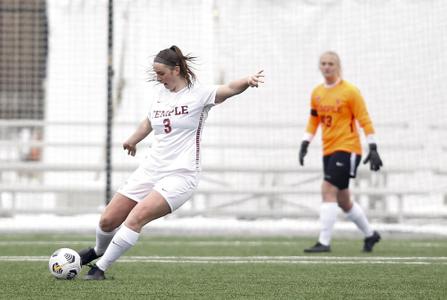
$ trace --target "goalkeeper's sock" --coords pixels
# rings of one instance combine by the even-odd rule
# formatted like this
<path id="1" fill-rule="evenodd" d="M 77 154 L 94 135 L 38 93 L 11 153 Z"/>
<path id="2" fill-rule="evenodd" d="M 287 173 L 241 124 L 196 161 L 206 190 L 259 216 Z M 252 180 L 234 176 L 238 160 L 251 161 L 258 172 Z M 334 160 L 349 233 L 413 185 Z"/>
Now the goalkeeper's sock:
<path id="1" fill-rule="evenodd" d="M 356 224 L 359 229 L 361 230 L 365 237 L 369 237 L 373 235 L 373 230 L 372 230 L 364 212 L 360 205 L 353 201 L 353 205 L 351 209 L 346 215 L 349 220 Z"/>
<path id="2" fill-rule="evenodd" d="M 334 225 L 336 221 L 338 212 L 338 207 L 337 203 L 333 202 L 323 202 L 320 209 L 320 225 L 321 227 L 318 241 L 323 245 L 328 246 L 330 245 Z"/>
<path id="3" fill-rule="evenodd" d="M 130 248 L 135 245 L 139 237 L 139 233 L 132 230 L 124 225 L 122 225 L 113 238 L 107 249 L 104 254 L 96 263 L 97 267 L 105 272 L 109 268 L 111 264 L 124 254 Z"/>
<path id="4" fill-rule="evenodd" d="M 118 230 L 118 228 L 110 232 L 105 232 L 100 228 L 99 223 L 96 229 L 96 244 L 94 248 L 95 252 L 98 256 L 101 256 L 105 252 L 113 237 Z"/>

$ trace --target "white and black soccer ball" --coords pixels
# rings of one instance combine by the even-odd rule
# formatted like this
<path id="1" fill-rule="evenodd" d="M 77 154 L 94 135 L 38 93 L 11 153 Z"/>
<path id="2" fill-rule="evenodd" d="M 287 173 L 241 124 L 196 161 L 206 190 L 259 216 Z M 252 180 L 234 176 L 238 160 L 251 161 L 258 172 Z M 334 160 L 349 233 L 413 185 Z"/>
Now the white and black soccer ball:
<path id="1" fill-rule="evenodd" d="M 81 260 L 79 254 L 75 250 L 68 248 L 62 248 L 55 251 L 51 256 L 49 260 L 49 270 L 51 274 L 55 277 L 59 279 L 73 279 L 80 273 L 81 269 Z"/>

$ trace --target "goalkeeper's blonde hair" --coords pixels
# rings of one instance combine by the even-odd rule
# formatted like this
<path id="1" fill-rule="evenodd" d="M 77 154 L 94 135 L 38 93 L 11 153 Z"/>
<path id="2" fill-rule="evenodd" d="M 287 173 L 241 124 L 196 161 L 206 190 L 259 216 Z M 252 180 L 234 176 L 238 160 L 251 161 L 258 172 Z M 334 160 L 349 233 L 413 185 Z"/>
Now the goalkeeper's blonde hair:
<path id="1" fill-rule="evenodd" d="M 324 51 L 320 56 L 319 62 L 320 62 L 323 56 L 327 55 L 332 56 L 335 60 L 335 61 L 337 68 L 337 74 L 340 79 L 342 76 L 342 70 L 341 61 L 339 55 L 334 51 Z"/>

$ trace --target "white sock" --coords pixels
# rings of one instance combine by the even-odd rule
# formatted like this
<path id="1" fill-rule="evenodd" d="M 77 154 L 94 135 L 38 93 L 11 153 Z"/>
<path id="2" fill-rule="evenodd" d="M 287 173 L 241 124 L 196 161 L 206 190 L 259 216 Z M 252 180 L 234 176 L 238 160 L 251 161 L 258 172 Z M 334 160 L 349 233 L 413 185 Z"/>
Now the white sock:
<path id="1" fill-rule="evenodd" d="M 320 213 L 320 227 L 321 225 L 320 233 L 318 241 L 322 244 L 328 246 L 330 245 L 332 234 L 333 228 L 337 218 L 338 211 L 338 207 L 337 203 L 333 202 L 325 202 L 321 204 Z"/>
<path id="2" fill-rule="evenodd" d="M 139 233 L 134 231 L 130 229 L 123 224 L 120 229 L 117 231 L 108 247 L 107 248 L 104 254 L 96 263 L 97 267 L 104 271 L 106 271 L 113 262 L 114 262 L 121 256 L 129 249 L 137 243 L 139 237 Z"/>
<path id="3" fill-rule="evenodd" d="M 96 228 L 96 244 L 94 248 L 95 252 L 97 255 L 101 255 L 105 252 L 113 237 L 118 230 L 118 228 L 116 229 L 111 232 L 103 232 L 99 225 Z"/>
<path id="4" fill-rule="evenodd" d="M 349 220 L 356 224 L 358 228 L 362 231 L 365 237 L 369 237 L 373 235 L 373 230 L 372 230 L 361 206 L 354 202 L 352 207 L 351 209 L 346 215 Z"/>

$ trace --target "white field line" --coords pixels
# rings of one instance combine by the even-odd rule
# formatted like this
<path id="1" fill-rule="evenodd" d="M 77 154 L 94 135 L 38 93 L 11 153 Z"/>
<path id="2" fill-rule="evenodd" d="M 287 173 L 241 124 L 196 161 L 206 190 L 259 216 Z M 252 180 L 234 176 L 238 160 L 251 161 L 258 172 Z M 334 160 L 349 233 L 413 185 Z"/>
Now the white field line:
<path id="1" fill-rule="evenodd" d="M 138 244 L 153 245 L 161 246 L 168 245 L 177 245 L 200 246 L 251 246 L 274 245 L 280 245 L 284 246 L 291 245 L 298 245 L 298 242 L 286 241 L 221 241 L 149 241 L 139 241 Z M 91 244 L 95 242 L 89 241 L 84 241 L 0 241 L 0 246 L 21 245 L 78 245 Z"/>
<path id="2" fill-rule="evenodd" d="M 139 263 L 179 263 L 202 264 L 384 264 L 417 265 L 447 265 L 447 257 L 356 257 L 307 256 L 203 256 L 205 257 L 197 256 L 125 256 L 118 260 L 118 262 Z M 21 262 L 34 261 L 47 262 L 50 257 L 44 256 L 0 256 L 0 261 L 10 261 Z"/>
<path id="3" fill-rule="evenodd" d="M 148 240 L 144 241 L 140 241 L 137 243 L 143 245 L 166 246 L 185 245 L 194 247 L 211 246 L 229 246 L 252 247 L 268 245 L 281 246 L 297 246 L 303 244 L 299 242 L 287 241 L 240 241 L 236 240 L 232 241 L 153 241 Z M 18 241 L 0 241 L 0 246 L 27 245 L 60 245 L 64 246 L 75 245 L 91 245 L 95 242 L 87 240 L 83 241 L 26 241 L 16 240 Z M 445 247 L 445 243 L 412 242 L 406 246 L 410 247 L 433 248 L 438 247 Z"/>

